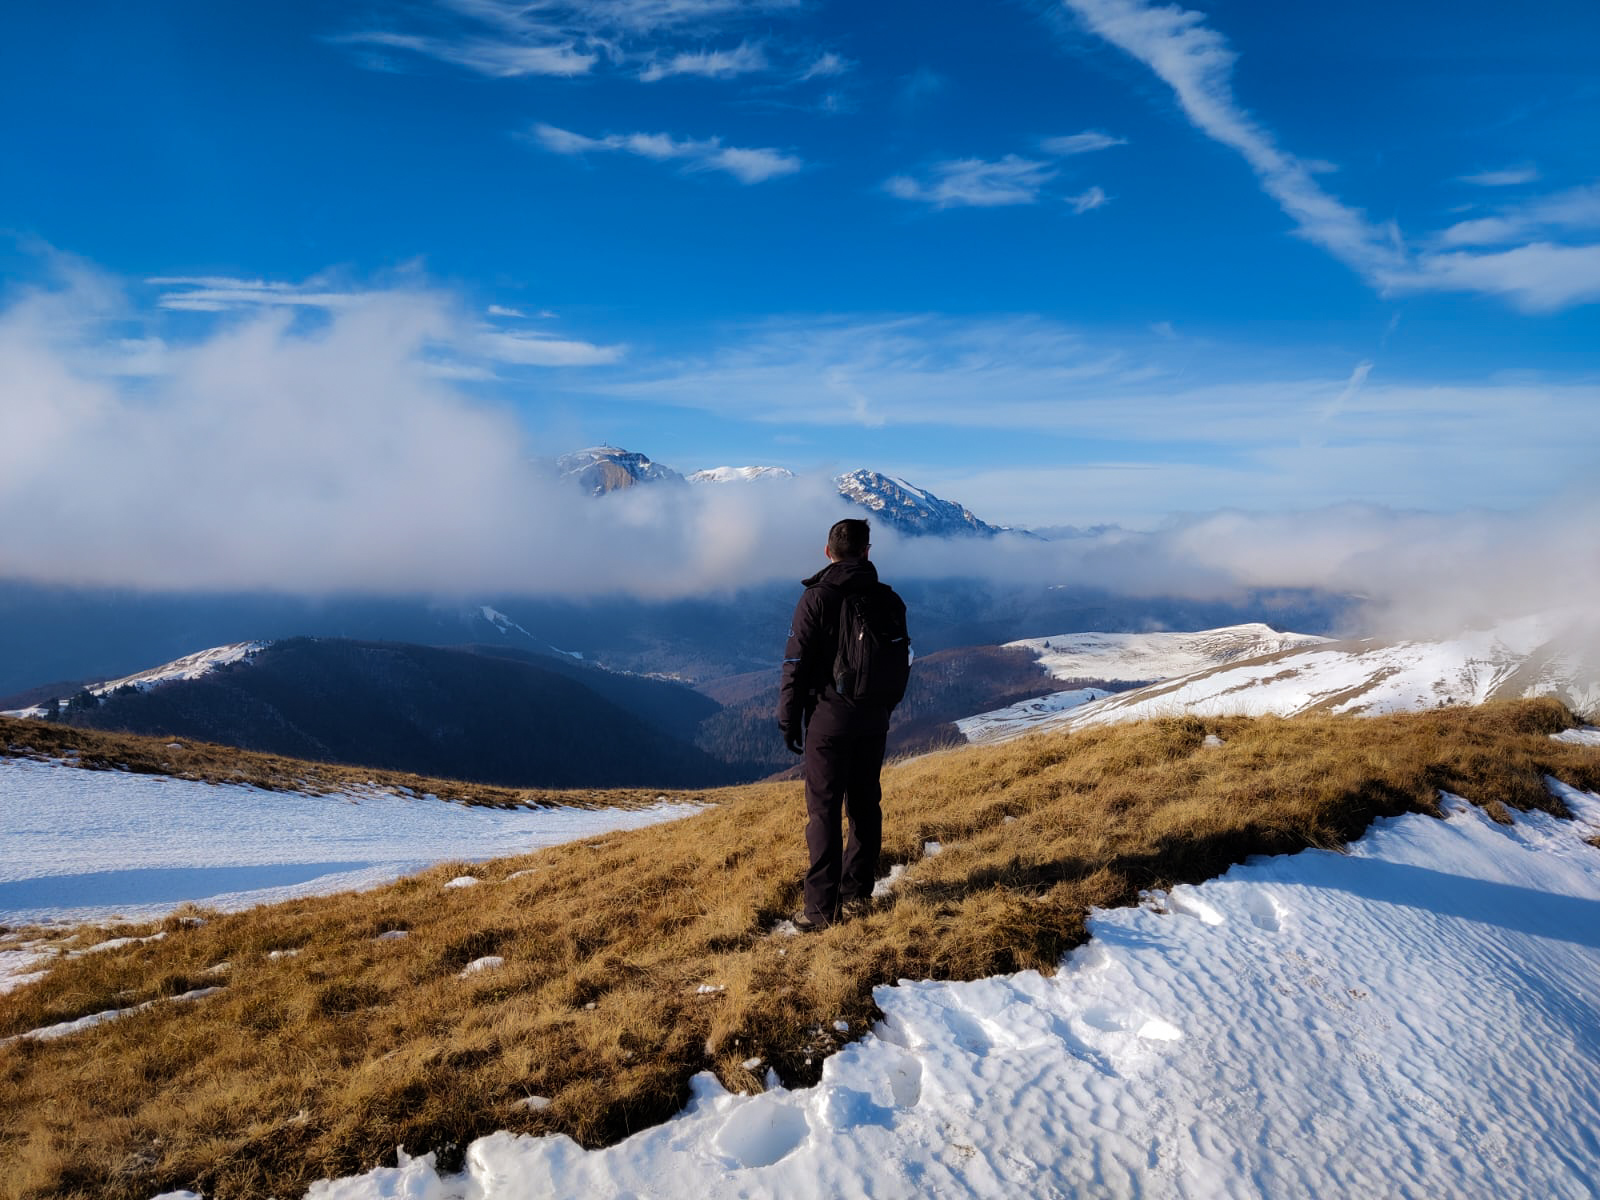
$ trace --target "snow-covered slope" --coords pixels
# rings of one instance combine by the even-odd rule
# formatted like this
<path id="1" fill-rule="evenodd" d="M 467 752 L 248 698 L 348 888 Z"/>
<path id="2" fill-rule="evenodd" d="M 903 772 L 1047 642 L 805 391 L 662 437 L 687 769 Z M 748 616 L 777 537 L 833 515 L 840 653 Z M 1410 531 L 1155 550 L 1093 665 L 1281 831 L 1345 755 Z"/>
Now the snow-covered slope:
<path id="1" fill-rule="evenodd" d="M 1600 1109 L 1600 855 L 1600 798 L 1561 788 L 1577 822 L 1532 813 L 1503 828 L 1458 798 L 1444 797 L 1445 820 L 1415 815 L 1380 822 L 1346 854 L 1321 851 L 1254 860 L 1209 883 L 1149 894 L 1143 906 L 1093 914 L 1090 942 L 1069 955 L 1053 977 L 1027 972 L 966 983 L 908 981 L 873 993 L 883 1017 L 862 1039 L 826 1061 L 818 1087 L 788 1092 L 770 1073 L 764 1095 L 731 1095 L 705 1072 L 680 1116 L 601 1151 L 585 1151 L 566 1137 L 493 1134 L 467 1147 L 465 1174 L 440 1178 L 430 1156 L 312 1187 L 308 1200 L 518 1200 L 546 1196 L 696 1200 L 857 1196 L 1245 1198 L 1496 1197 L 1513 1200 L 1592 1199 Z"/>
<path id="2" fill-rule="evenodd" d="M 691 806 L 663 804 L 640 810 L 522 809 L 474 807 L 374 788 L 334 795 L 307 795 L 91 769 L 0 757 L 0 925 L 161 916 L 187 900 L 227 910 L 299 896 L 376 886 L 438 862 L 526 853 L 539 847 L 617 829 L 635 828 L 699 811 Z"/>
<path id="3" fill-rule="evenodd" d="M 1004 648 L 1028 650 L 1057 679 L 1136 683 L 1162 680 L 1225 664 L 1326 643 L 1328 638 L 1275 631 L 1263 623 L 1250 623 L 1196 632 L 1120 633 L 1080 633 L 1014 641 Z M 1092 686 L 1060 691 L 954 722 L 970 743 L 999 742 L 1067 721 L 1069 714 L 1100 701 L 1110 702 L 1111 693 Z"/>
<path id="4" fill-rule="evenodd" d="M 1196 632 L 1112 633 L 1080 633 L 1014 641 L 1005 647 L 1029 650 L 1057 680 L 1094 679 L 1122 682 L 1154 682 L 1236 661 L 1324 643 L 1330 639 L 1308 635 L 1275 631 L 1263 623 L 1250 623 Z"/>
<path id="5" fill-rule="evenodd" d="M 745 482 L 793 478 L 795 473 L 785 468 L 776 466 L 747 466 L 741 467 L 721 466 L 692 472 L 687 478 L 690 483 L 716 483 Z"/>
<path id="6" fill-rule="evenodd" d="M 158 667 L 92 686 L 88 690 L 96 696 L 104 696 L 120 688 L 129 687 L 146 690 L 166 682 L 198 679 L 223 666 L 247 660 L 267 647 L 270 642 L 240 642 L 196 652 Z M 0 715 L 19 717 L 34 717 L 44 714 L 44 706 L 35 706 L 28 709 L 9 711 Z M 63 703 L 69 698 L 59 697 Z"/>
<path id="7" fill-rule="evenodd" d="M 1581 713 L 1600 707 L 1600 656 L 1591 617 L 1560 612 L 1524 618 L 1443 640 L 1385 643 L 1373 639 L 1312 644 L 1198 670 L 1064 712 L 1040 714 L 1036 719 L 999 723 L 982 713 L 975 740 L 996 741 L 1042 730 L 1191 713 L 1202 715 L 1291 715 L 1304 712 L 1354 713 L 1372 715 L 1535 695 L 1554 695 Z M 1082 660 L 1068 659 L 1075 674 Z"/>
<path id="8" fill-rule="evenodd" d="M 683 476 L 671 469 L 653 461 L 643 454 L 608 445 L 577 450 L 557 459 L 557 469 L 563 477 L 571 480 L 591 495 L 597 496 L 643 483 L 683 483 Z"/>
<path id="9" fill-rule="evenodd" d="M 960 504 L 944 500 L 903 480 L 893 479 L 875 471 L 860 469 L 839 477 L 836 481 L 840 494 L 848 500 L 878 515 L 902 533 L 924 536 L 975 535 L 992 536 L 1002 531 L 982 521 Z"/>
<path id="10" fill-rule="evenodd" d="M 1004 741 L 1013 736 L 1012 730 L 1030 731 L 1043 720 L 1108 697 L 1114 693 L 1090 687 L 1056 692 L 970 717 L 958 719 L 954 723 L 959 731 L 972 743 Z"/>

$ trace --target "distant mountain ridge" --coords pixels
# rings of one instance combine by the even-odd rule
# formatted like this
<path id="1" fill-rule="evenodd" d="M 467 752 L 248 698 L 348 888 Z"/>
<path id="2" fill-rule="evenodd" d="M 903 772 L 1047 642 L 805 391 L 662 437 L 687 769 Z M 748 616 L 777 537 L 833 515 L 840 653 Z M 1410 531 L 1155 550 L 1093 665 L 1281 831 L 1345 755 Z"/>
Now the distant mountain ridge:
<path id="1" fill-rule="evenodd" d="M 1201 631 L 1125 633 L 1079 632 L 1008 642 L 1004 648 L 1028 650 L 1055 679 L 1066 680 L 1090 678 L 1105 681 L 1151 683 L 1245 659 L 1322 644 L 1331 639 L 1318 636 L 1278 631 L 1262 622 L 1251 622 Z"/>
<path id="2" fill-rule="evenodd" d="M 740 467 L 722 466 L 693 472 L 687 477 L 690 483 L 717 483 L 763 481 L 790 478 L 794 478 L 794 472 L 780 466 L 746 466 Z"/>
<path id="3" fill-rule="evenodd" d="M 613 673 L 505 647 L 451 649 L 344 639 L 290 638 L 261 647 L 248 656 L 216 657 L 205 671 L 172 675 L 146 687 L 118 686 L 90 704 L 71 704 L 59 719 L 74 726 L 146 734 L 183 736 L 298 758 L 376 767 L 506 786 L 714 786 L 752 774 L 716 759 L 692 745 L 694 731 L 719 705 L 681 685 Z"/>
<path id="4" fill-rule="evenodd" d="M 1078 705 L 1007 714 L 992 711 L 958 723 L 971 741 L 1001 741 L 1028 733 L 1177 715 L 1294 715 L 1313 712 L 1378 715 L 1533 696 L 1554 696 L 1578 713 L 1594 716 L 1600 708 L 1600 634 L 1591 615 L 1555 612 L 1529 616 L 1444 639 L 1403 641 L 1303 639 L 1305 643 L 1200 667 L 1147 686 Z M 1061 664 L 1042 659 L 1060 679 Z"/>
<path id="5" fill-rule="evenodd" d="M 963 505 L 943 499 L 903 479 L 861 467 L 833 480 L 841 497 L 881 519 L 903 535 L 936 537 L 969 536 L 992 537 L 1009 530 L 984 522 Z M 561 477 L 573 480 L 590 495 L 596 497 L 643 484 L 670 483 L 725 484 L 779 481 L 796 477 L 788 468 L 771 465 L 723 466 L 694 471 L 686 477 L 643 454 L 608 445 L 575 451 L 556 460 Z"/>

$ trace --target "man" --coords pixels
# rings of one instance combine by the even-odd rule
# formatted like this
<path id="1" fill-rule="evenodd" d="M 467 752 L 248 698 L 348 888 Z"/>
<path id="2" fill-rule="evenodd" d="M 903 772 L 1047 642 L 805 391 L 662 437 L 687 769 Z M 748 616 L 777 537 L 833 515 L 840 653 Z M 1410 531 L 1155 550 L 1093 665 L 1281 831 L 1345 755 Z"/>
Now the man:
<path id="1" fill-rule="evenodd" d="M 832 525 L 825 550 L 830 565 L 803 583 L 806 589 L 796 606 L 787 642 L 777 720 L 789 749 L 803 757 L 810 867 L 804 879 L 804 908 L 792 919 L 801 932 L 813 932 L 865 913 L 870 904 L 881 843 L 880 775 L 891 711 L 904 694 L 910 659 L 904 604 L 891 588 L 879 582 L 875 566 L 869 561 L 870 528 L 866 520 L 846 519 Z M 841 838 L 841 814 L 848 815 L 848 843 Z"/>

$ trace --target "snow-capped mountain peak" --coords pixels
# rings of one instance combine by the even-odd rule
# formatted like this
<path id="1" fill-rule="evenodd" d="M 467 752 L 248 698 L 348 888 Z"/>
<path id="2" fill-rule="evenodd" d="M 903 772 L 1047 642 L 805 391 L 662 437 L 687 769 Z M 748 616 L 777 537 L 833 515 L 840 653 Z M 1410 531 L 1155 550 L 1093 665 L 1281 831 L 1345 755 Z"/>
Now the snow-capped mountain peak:
<path id="1" fill-rule="evenodd" d="M 642 483 L 684 483 L 683 476 L 643 454 L 607 444 L 571 452 L 559 458 L 556 465 L 561 476 L 572 480 L 590 494 L 596 496 Z"/>
<path id="2" fill-rule="evenodd" d="M 690 483 L 722 483 L 793 478 L 795 473 L 783 467 L 773 466 L 721 466 L 695 471 L 687 477 Z"/>
<path id="3" fill-rule="evenodd" d="M 841 496 L 879 516 L 900 532 L 917 536 L 938 536 L 961 535 L 993 536 L 1002 530 L 981 520 L 960 504 L 942 499 L 901 479 L 892 478 L 875 471 L 860 469 L 837 477 L 836 483 Z"/>
<path id="4" fill-rule="evenodd" d="M 87 690 L 96 697 L 104 697 L 122 688 L 131 687 L 142 691 L 173 681 L 199 679 L 220 667 L 251 659 L 271 643 L 264 640 L 229 644 L 193 653 L 157 667 L 91 686 Z M 38 705 L 31 708 L 7 712 L 0 715 L 16 717 L 37 717 L 45 714 L 47 705 Z M 63 696 L 57 699 L 64 703 L 69 697 Z"/>

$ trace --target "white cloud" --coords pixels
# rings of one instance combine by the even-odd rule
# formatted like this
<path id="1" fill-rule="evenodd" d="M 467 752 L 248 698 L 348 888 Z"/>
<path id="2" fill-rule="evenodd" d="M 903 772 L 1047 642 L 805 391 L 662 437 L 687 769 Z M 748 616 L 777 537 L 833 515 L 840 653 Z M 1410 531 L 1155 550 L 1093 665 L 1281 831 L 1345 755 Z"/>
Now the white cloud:
<path id="1" fill-rule="evenodd" d="M 1171 88 L 1189 120 L 1209 136 L 1242 154 L 1266 190 L 1296 222 L 1302 234 L 1366 274 L 1387 276 L 1402 273 L 1406 264 L 1386 233 L 1323 191 L 1306 163 L 1281 149 L 1272 135 L 1239 106 L 1232 92 L 1231 74 L 1235 56 L 1222 36 L 1206 26 L 1204 14 L 1175 7 L 1152 7 L 1141 0 L 1063 0 L 1092 31 L 1152 69 Z"/>
<path id="2" fill-rule="evenodd" d="M 646 33 L 712 24 L 729 19 L 798 10 L 803 0 L 570 0 L 569 4 L 548 0 L 530 5 L 524 0 L 448 0 L 461 8 L 495 8 L 504 13 L 521 15 L 534 11 L 570 14 L 567 19 L 590 28 Z"/>
<path id="3" fill-rule="evenodd" d="M 272 281 L 209 277 L 153 277 L 145 281 L 152 286 L 175 289 L 163 293 L 158 302 L 161 307 L 174 310 L 216 312 L 263 307 L 301 307 L 333 310 L 349 306 L 360 299 L 361 293 L 327 288 L 314 281 L 300 284 Z"/>
<path id="4" fill-rule="evenodd" d="M 494 78 L 514 78 L 526 76 L 548 76 L 569 77 L 588 73 L 597 61 L 598 54 L 581 50 L 571 41 L 529 44 L 480 38 L 451 39 L 380 31 L 346 34 L 337 41 L 405 50 L 442 60 Z"/>
<path id="5" fill-rule="evenodd" d="M 1573 246 L 1538 242 L 1502 251 L 1479 253 L 1434 253 L 1422 256 L 1416 275 L 1393 283 L 1396 289 L 1474 292 L 1504 296 L 1520 309 L 1532 313 L 1556 312 L 1577 304 L 1600 300 L 1600 245 Z"/>
<path id="6" fill-rule="evenodd" d="M 530 446 L 513 409 L 454 385 L 483 375 L 466 364 L 436 358 L 435 348 L 485 335 L 462 325 L 461 306 L 436 292 L 372 291 L 309 330 L 287 308 L 259 307 L 165 345 L 163 373 L 134 381 L 100 369 L 128 312 L 105 312 L 86 288 L 63 282 L 0 306 L 0 568 L 5 576 L 74 585 L 313 592 L 349 589 L 433 594 L 517 590 L 533 593 L 682 595 L 789 576 L 815 554 L 817 532 L 835 518 L 839 502 L 820 478 L 770 496 L 737 489 L 658 489 L 600 504 L 541 472 L 532 459 L 571 448 Z"/>
<path id="7" fill-rule="evenodd" d="M 1458 290 L 1498 296 L 1529 312 L 1551 311 L 1600 297 L 1592 277 L 1595 247 L 1534 244 L 1490 254 L 1407 252 L 1396 228 L 1374 222 L 1326 192 L 1316 180 L 1316 164 L 1284 151 L 1270 131 L 1244 109 L 1233 94 L 1232 71 L 1235 55 L 1222 35 L 1207 26 L 1205 14 L 1175 6 L 1155 6 L 1145 0 L 1062 0 L 1089 30 L 1144 64 L 1171 88 L 1180 107 L 1196 129 L 1241 154 L 1262 187 L 1295 223 L 1299 234 L 1338 258 L 1380 289 L 1396 291 Z M 1469 222 L 1457 227 L 1457 244 L 1515 236 L 1512 226 L 1502 223 Z M 1563 216 L 1564 228 L 1580 228 L 1576 215 Z M 1585 200 L 1571 199 L 1575 212 L 1588 212 Z"/>
<path id="8" fill-rule="evenodd" d="M 1487 187 L 1503 187 L 1514 186 L 1537 181 L 1541 175 L 1535 166 L 1529 164 L 1504 169 L 1460 176 L 1461 181 Z"/>
<path id="9" fill-rule="evenodd" d="M 535 126 L 531 138 L 548 151 L 566 155 L 619 151 L 657 161 L 680 161 L 689 172 L 713 170 L 728 173 L 744 184 L 753 184 L 799 172 L 805 165 L 800 158 L 771 148 L 743 148 L 724 145 L 720 138 L 698 139 L 678 139 L 666 133 L 635 133 L 594 138 L 542 123 Z"/>
<path id="10" fill-rule="evenodd" d="M 739 45 L 736 49 L 679 53 L 666 60 L 650 62 L 640 73 L 641 81 L 652 82 L 673 76 L 688 75 L 716 79 L 769 70 L 770 65 L 761 46 L 746 42 Z"/>
<path id="11" fill-rule="evenodd" d="M 798 77 L 799 83 L 818 78 L 829 78 L 839 76 L 852 70 L 855 64 L 832 51 L 821 54 Z"/>
<path id="12" fill-rule="evenodd" d="M 1496 216 L 1465 221 L 1447 228 L 1438 237 L 1439 244 L 1446 247 L 1503 245 L 1526 238 L 1572 232 L 1585 233 L 1600 230 L 1600 185 L 1589 185 L 1530 199 L 1518 204 L 1502 208 Z"/>
<path id="13" fill-rule="evenodd" d="M 1533 381 L 1484 380 L 1476 384 L 1386 381 L 1374 365 L 1332 364 L 1322 373 L 1254 363 L 1256 356 L 1239 347 L 1174 341 L 1168 328 L 1117 337 L 1035 317 L 955 318 L 924 314 L 767 322 L 730 333 L 706 356 L 667 363 L 641 363 L 633 373 L 589 381 L 589 389 L 785 425 L 839 426 L 854 423 L 859 398 L 889 424 L 983 427 L 1084 436 L 1120 442 L 1179 441 L 1239 449 L 1279 444 L 1297 447 L 1313 438 L 1358 445 L 1378 441 L 1414 446 L 1420 455 L 1437 446 L 1481 447 L 1487 459 L 1502 445 L 1544 446 L 1544 460 L 1566 462 L 1578 448 L 1600 443 L 1600 386 L 1592 379 Z M 1519 427 L 1535 440 L 1524 444 Z"/>
<path id="14" fill-rule="evenodd" d="M 152 277 L 145 283 L 163 289 L 156 302 L 161 309 L 195 312 L 243 312 L 281 308 L 320 309 L 331 313 L 373 306 L 375 296 L 408 296 L 420 301 L 427 294 L 419 289 L 330 288 L 316 280 L 300 283 L 207 276 L 199 277 Z M 510 333 L 490 328 L 473 333 L 452 326 L 435 344 L 453 356 L 431 362 L 434 377 L 461 380 L 494 379 L 493 372 L 474 359 L 524 366 L 594 366 L 618 362 L 625 354 L 626 346 L 604 345 L 542 333 Z M 129 344 L 117 357 L 117 374 L 151 374 L 164 369 L 171 356 L 164 342 L 146 340 Z M 527 320 L 531 315 L 518 309 L 492 304 L 486 309 L 489 316 Z M 443 308 L 453 307 L 448 297 L 436 296 L 425 301 Z M 535 315 L 545 319 L 555 315 L 543 310 Z"/>
<path id="15" fill-rule="evenodd" d="M 897 175 L 884 182 L 885 191 L 901 199 L 929 204 L 940 209 L 955 207 L 988 207 L 1033 204 L 1040 200 L 1042 189 L 1056 177 L 1056 171 L 1046 163 L 1009 154 L 996 161 L 973 158 L 950 160 L 934 164 L 922 180 L 906 175 Z"/>
<path id="16" fill-rule="evenodd" d="M 1094 186 L 1075 196 L 1066 197 L 1066 202 L 1071 205 L 1077 215 L 1105 206 L 1109 201 L 1109 197 L 1099 186 Z"/>
<path id="17" fill-rule="evenodd" d="M 761 16 L 800 9 L 802 0 L 438 0 L 434 7 L 411 10 L 407 24 L 425 26 L 430 32 L 376 28 L 336 36 L 328 40 L 349 45 L 400 50 L 440 60 L 494 78 L 583 75 L 603 61 L 647 62 L 642 78 L 650 80 L 681 73 L 727 75 L 766 67 L 749 65 L 761 50 L 743 46 L 735 52 L 672 52 L 660 39 L 712 31 Z M 395 69 L 387 58 L 365 56 L 362 65 L 381 70 Z M 640 39 L 649 39 L 654 44 L 635 46 Z"/>
<path id="18" fill-rule="evenodd" d="M 479 337 L 475 344 L 486 357 L 509 364 L 552 367 L 605 365 L 617 362 L 625 355 L 627 347 L 619 345 L 599 345 L 583 341 L 528 334 L 516 334 L 489 330 Z"/>
<path id="19" fill-rule="evenodd" d="M 1112 136 L 1099 131 L 1086 131 L 1077 134 L 1045 138 L 1040 141 L 1040 147 L 1045 153 L 1060 157 L 1064 157 L 1093 152 L 1121 145 L 1127 144 L 1126 139 Z"/>

